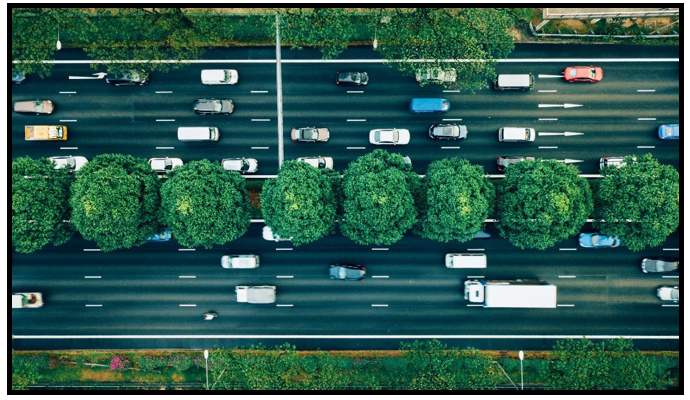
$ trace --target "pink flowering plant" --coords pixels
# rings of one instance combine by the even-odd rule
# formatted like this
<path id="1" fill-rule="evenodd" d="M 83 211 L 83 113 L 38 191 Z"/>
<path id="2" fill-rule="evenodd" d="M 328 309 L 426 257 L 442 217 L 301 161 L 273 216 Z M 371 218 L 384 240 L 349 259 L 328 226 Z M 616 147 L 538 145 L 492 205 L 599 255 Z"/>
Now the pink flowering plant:
<path id="1" fill-rule="evenodd" d="M 131 363 L 126 357 L 119 355 L 113 355 L 113 356 L 110 363 L 110 370 L 121 371 L 122 371 L 131 367 Z"/>

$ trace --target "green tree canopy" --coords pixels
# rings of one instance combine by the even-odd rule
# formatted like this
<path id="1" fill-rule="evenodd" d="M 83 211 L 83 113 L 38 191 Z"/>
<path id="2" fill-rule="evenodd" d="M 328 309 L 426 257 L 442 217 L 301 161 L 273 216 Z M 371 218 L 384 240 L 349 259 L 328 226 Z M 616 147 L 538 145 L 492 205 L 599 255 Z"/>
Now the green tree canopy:
<path id="1" fill-rule="evenodd" d="M 418 227 L 415 231 L 422 237 L 443 242 L 454 240 L 464 242 L 473 238 L 479 230 L 483 229 L 484 220 L 488 218 L 494 207 L 495 195 L 494 187 L 485 175 L 482 166 L 472 165 L 467 160 L 457 157 L 435 161 L 430 164 L 423 181 L 424 194 L 419 205 L 420 215 Z"/>
<path id="2" fill-rule="evenodd" d="M 503 237 L 508 239 L 512 244 L 523 249 L 532 248 L 543 250 L 579 232 L 591 213 L 593 206 L 591 189 L 585 179 L 578 176 L 579 171 L 576 167 L 560 163 L 554 160 L 542 160 L 532 161 L 528 160 L 514 165 L 507 169 L 505 177 L 498 185 L 497 192 L 498 197 L 497 212 L 499 220 L 496 225 Z"/>
<path id="3" fill-rule="evenodd" d="M 603 177 L 596 192 L 595 227 L 605 234 L 619 236 L 622 245 L 634 251 L 642 250 L 648 246 L 653 247 L 662 244 L 671 233 L 679 227 L 680 194 L 679 173 L 673 166 L 660 164 L 650 153 L 632 162 L 632 158 L 626 157 L 626 165 L 620 168 L 606 168 L 602 173 Z"/>
<path id="4" fill-rule="evenodd" d="M 389 62 L 394 63 L 398 70 L 408 75 L 414 75 L 417 70 L 431 68 L 448 72 L 452 69 L 456 69 L 457 77 L 456 82 L 443 84 L 448 88 L 457 88 L 471 92 L 488 86 L 487 82 L 495 78 L 496 59 L 506 58 L 514 48 L 513 41 L 507 30 L 511 23 L 511 18 L 505 11 L 489 8 L 464 8 L 459 10 L 443 8 L 417 8 L 413 9 L 397 9 L 383 18 L 384 12 L 374 12 L 373 17 L 375 34 L 379 44 L 378 49 Z M 410 62 L 425 59 L 424 63 Z"/>
<path id="5" fill-rule="evenodd" d="M 272 228 L 275 233 L 282 237 L 292 237 L 293 244 L 297 246 L 312 242 L 333 232 L 337 209 L 336 198 L 331 180 L 341 178 L 328 175 L 327 170 L 319 170 L 305 163 L 294 161 L 286 161 L 282 165 L 277 178 L 268 180 L 264 185 L 261 195 L 261 201 L 263 214 L 266 224 Z"/>
<path id="6" fill-rule="evenodd" d="M 202 160 L 190 162 L 169 172 L 169 177 L 161 189 L 162 210 L 163 214 L 162 220 L 170 229 L 173 235 L 183 246 L 211 248 L 215 245 L 221 245 L 234 240 L 246 233 L 251 220 L 250 205 L 244 179 L 240 174 L 234 171 L 227 172 L 217 163 Z"/>
<path id="7" fill-rule="evenodd" d="M 302 49 L 302 45 L 318 48 L 322 53 L 323 59 L 333 59 L 345 50 L 355 35 L 356 31 L 356 17 L 350 10 L 342 8 L 315 8 L 311 9 L 293 8 L 288 8 L 280 10 L 280 27 L 281 43 L 290 44 L 293 49 Z M 271 15 L 264 18 L 265 23 L 275 26 L 275 17 Z"/>
<path id="8" fill-rule="evenodd" d="M 48 158 L 34 159 L 27 157 L 20 157 L 12 160 L 12 244 L 17 252 L 24 253 L 31 253 L 41 249 L 50 242 L 57 246 L 66 242 L 71 238 L 74 232 L 71 224 L 64 222 L 70 219 L 69 197 L 72 178 L 65 169 L 55 169 L 53 164 Z"/>
<path id="9" fill-rule="evenodd" d="M 341 228 L 344 235 L 361 245 L 390 245 L 401 239 L 404 233 L 414 225 L 417 215 L 412 193 L 414 185 L 418 185 L 419 177 L 405 164 L 402 156 L 378 149 L 373 152 L 363 156 L 350 163 L 343 176 L 344 218 Z"/>
<path id="10" fill-rule="evenodd" d="M 102 251 L 111 251 L 117 249 L 124 249 L 143 244 L 148 237 L 152 236 L 159 226 L 158 217 L 160 202 L 159 188 L 160 184 L 157 175 L 145 160 L 126 155 L 112 154 L 103 154 L 96 157 L 80 169 L 76 181 L 72 184 L 70 203 L 73 209 L 71 221 L 86 240 L 95 240 Z"/>

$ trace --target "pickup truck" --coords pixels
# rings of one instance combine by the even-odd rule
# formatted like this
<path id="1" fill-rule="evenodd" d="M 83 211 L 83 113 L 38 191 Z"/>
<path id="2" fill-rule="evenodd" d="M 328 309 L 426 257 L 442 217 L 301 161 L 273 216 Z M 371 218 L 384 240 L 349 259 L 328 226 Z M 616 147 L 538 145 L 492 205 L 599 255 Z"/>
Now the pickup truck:
<path id="1" fill-rule="evenodd" d="M 43 306 L 42 294 L 38 292 L 31 293 L 16 293 L 12 295 L 12 308 L 37 308 Z"/>
<path id="2" fill-rule="evenodd" d="M 67 140 L 67 126 L 58 126 L 40 125 L 38 126 L 25 126 L 25 140 Z"/>
<path id="3" fill-rule="evenodd" d="M 236 286 L 235 290 L 237 295 L 237 303 L 263 304 L 267 304 L 274 303 L 276 299 L 276 295 L 275 293 L 276 287 L 264 285 L 265 286 Z"/>

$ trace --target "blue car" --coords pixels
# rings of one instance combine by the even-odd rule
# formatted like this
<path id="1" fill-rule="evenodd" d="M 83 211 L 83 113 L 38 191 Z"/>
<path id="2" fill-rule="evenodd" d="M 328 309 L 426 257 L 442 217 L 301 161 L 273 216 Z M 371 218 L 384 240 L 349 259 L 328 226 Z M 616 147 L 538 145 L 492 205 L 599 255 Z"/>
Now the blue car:
<path id="1" fill-rule="evenodd" d="M 620 240 L 615 236 L 611 236 L 603 235 L 599 233 L 581 233 L 579 236 L 579 243 L 581 247 L 590 248 L 617 248 L 620 244 Z"/>
<path id="2" fill-rule="evenodd" d="M 679 124 L 666 124 L 664 125 L 660 125 L 658 129 L 658 135 L 659 139 L 665 140 L 670 139 L 675 140 L 679 140 L 680 133 Z"/>
<path id="3" fill-rule="evenodd" d="M 170 229 L 166 227 L 161 231 L 152 236 L 147 239 L 147 242 L 165 242 L 170 241 L 171 237 Z"/>

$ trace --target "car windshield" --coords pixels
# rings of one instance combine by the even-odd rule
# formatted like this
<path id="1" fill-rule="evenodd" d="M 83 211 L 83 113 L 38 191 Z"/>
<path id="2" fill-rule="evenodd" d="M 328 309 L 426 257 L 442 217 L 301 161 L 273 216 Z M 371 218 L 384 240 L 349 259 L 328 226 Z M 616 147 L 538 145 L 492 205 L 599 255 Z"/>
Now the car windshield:
<path id="1" fill-rule="evenodd" d="M 594 68 L 590 68 L 589 71 L 589 77 L 591 78 L 595 78 L 596 74 L 596 70 Z"/>

